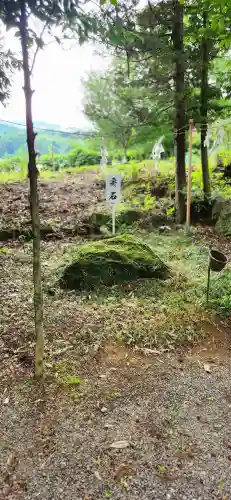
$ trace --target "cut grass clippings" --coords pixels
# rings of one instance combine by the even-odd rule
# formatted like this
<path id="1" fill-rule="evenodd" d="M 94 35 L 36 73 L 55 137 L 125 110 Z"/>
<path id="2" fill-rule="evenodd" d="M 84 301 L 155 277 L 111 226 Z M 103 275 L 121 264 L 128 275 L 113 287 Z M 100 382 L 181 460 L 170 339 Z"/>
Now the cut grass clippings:
<path id="1" fill-rule="evenodd" d="M 54 266 L 49 275 L 51 287 L 55 287 L 56 292 L 53 301 L 53 308 L 57 303 L 57 309 L 62 308 L 66 303 L 66 316 L 72 316 L 75 309 L 78 322 L 75 341 L 88 349 L 91 344 L 110 340 L 114 340 L 131 345 L 140 344 L 146 347 L 157 347 L 161 345 L 170 348 L 175 345 L 194 340 L 201 335 L 201 324 L 211 316 L 211 311 L 207 310 L 205 300 L 208 251 L 206 247 L 194 243 L 193 238 L 187 237 L 181 232 L 173 232 L 168 235 L 142 233 L 142 237 L 153 249 L 155 253 L 169 265 L 173 275 L 164 281 L 152 279 L 140 279 L 130 283 L 126 283 L 109 287 L 99 286 L 96 291 L 68 292 L 61 292 L 54 283 Z M 57 262 L 62 261 L 62 249 L 57 254 Z M 67 246 L 64 253 L 68 251 Z"/>

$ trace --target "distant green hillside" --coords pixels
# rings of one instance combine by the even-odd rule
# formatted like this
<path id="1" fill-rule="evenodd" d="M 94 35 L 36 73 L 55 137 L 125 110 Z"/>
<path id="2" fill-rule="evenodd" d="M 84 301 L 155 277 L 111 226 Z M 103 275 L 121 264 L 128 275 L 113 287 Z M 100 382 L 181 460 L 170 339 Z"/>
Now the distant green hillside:
<path id="1" fill-rule="evenodd" d="M 48 154 L 52 152 L 52 150 L 57 154 L 65 154 L 75 147 L 77 142 L 80 144 L 86 136 L 83 131 L 71 129 L 71 133 L 66 132 L 62 133 L 58 130 L 58 126 L 42 122 L 37 122 L 35 125 L 35 131 L 37 132 L 36 141 L 36 150 L 40 152 L 40 154 Z M 16 126 L 0 122 L 0 157 L 18 156 L 23 155 L 26 151 L 26 134 L 25 127 L 21 126 Z M 38 130 L 42 128 L 45 130 Z"/>

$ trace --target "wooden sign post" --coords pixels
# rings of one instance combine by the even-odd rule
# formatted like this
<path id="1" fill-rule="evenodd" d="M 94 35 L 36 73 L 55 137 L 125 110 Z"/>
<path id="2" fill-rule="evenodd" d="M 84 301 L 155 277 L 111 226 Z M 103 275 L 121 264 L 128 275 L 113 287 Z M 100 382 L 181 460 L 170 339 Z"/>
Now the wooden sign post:
<path id="1" fill-rule="evenodd" d="M 112 208 L 112 235 L 115 235 L 115 228 L 116 208 L 116 204 L 120 201 L 121 187 L 121 176 L 118 174 L 109 174 L 105 176 L 106 184 L 106 199 L 110 204 Z"/>
<path id="2" fill-rule="evenodd" d="M 191 193 L 191 184 L 192 164 L 192 145 L 193 133 L 194 123 L 192 119 L 189 122 L 189 157 L 188 176 L 187 195 L 187 204 L 186 223 L 186 234 L 190 234 L 190 213 Z"/>

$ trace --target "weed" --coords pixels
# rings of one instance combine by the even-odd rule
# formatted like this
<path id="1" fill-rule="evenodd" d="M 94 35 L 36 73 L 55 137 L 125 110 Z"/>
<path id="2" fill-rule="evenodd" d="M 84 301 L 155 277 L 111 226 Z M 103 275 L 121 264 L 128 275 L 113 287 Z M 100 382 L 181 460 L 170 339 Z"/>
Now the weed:
<path id="1" fill-rule="evenodd" d="M 87 382 L 79 377 L 74 376 L 68 373 L 69 366 L 66 360 L 64 360 L 60 363 L 57 363 L 55 366 L 56 371 L 55 376 L 59 384 L 65 386 L 78 386 L 83 384 Z"/>
<path id="2" fill-rule="evenodd" d="M 11 253 L 10 252 L 10 250 L 9 249 L 5 247 L 1 247 L 0 249 L 0 253 L 5 254 Z"/>
<path id="3" fill-rule="evenodd" d="M 73 386 L 80 385 L 85 383 L 85 381 L 79 377 L 73 376 L 69 374 L 61 374 L 58 376 L 58 380 L 60 384 L 67 386 Z"/>
<path id="4" fill-rule="evenodd" d="M 159 464 L 157 466 L 158 473 L 159 472 L 162 474 L 166 472 L 167 468 L 165 465 Z"/>

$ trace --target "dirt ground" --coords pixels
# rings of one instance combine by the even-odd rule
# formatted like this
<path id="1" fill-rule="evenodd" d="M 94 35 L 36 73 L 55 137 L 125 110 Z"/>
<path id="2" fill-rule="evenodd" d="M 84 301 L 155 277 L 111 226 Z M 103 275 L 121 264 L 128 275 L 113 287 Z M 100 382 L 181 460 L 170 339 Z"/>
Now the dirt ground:
<path id="1" fill-rule="evenodd" d="M 68 388 L 61 387 L 53 382 L 35 385 L 27 379 L 17 381 L 6 386 L 2 395 L 0 420 L 1 438 L 1 475 L 2 499 L 43 499 L 98 500 L 106 498 L 119 499 L 169 499 L 206 500 L 217 499 L 230 500 L 231 496 L 231 391 L 230 387 L 231 369 L 230 353 L 231 343 L 231 330 L 220 324 L 213 327 L 208 340 L 194 348 L 171 353 L 152 353 L 146 355 L 141 351 L 109 344 L 92 356 L 86 364 L 78 365 L 76 372 L 85 382 L 79 386 Z"/>
<path id="2" fill-rule="evenodd" d="M 45 280 L 49 278 L 51 257 L 73 240 L 43 241 L 42 246 L 44 282 L 44 329 L 46 333 L 46 377 L 43 383 L 35 383 L 32 378 L 33 370 L 34 336 L 33 321 L 31 243 L 24 243 L 17 240 L 4 242 L 0 255 L 0 294 L 1 300 L 0 371 L 1 377 L 0 400 L 0 499 L 13 500 L 99 500 L 107 498 L 136 500 L 231 500 L 231 320 L 225 322 L 218 318 L 212 323 L 201 317 L 201 328 L 205 336 L 204 340 L 173 349 L 159 347 L 150 349 L 139 347 L 129 348 L 109 338 L 114 319 L 110 317 L 110 301 L 105 308 L 86 296 L 83 304 L 78 297 L 53 295 L 52 287 Z M 81 178 L 47 183 L 42 194 L 42 220 L 46 222 L 50 219 L 57 221 L 57 232 L 64 226 L 73 228 L 80 211 L 82 220 L 98 201 L 103 203 L 103 190 L 91 176 L 88 184 Z M 26 184 L 16 186 L 8 185 L 0 186 L 2 227 L 6 228 L 29 224 L 27 190 Z M 125 308 L 121 310 L 121 322 L 126 311 L 131 318 L 134 314 L 131 302 L 132 290 L 123 298 Z M 203 228 L 197 232 L 198 239 L 214 242 L 214 232 Z M 226 240 L 224 250 L 231 253 Z M 92 185 L 96 186 L 92 203 Z M 144 308 L 143 322 L 147 321 Z M 102 337 L 102 331 L 107 332 L 107 337 Z M 152 326 L 157 319 L 153 315 Z M 161 318 L 167 313 L 163 309 Z"/>
<path id="3" fill-rule="evenodd" d="M 101 181 L 97 180 L 97 176 L 93 172 L 88 174 L 66 175 L 59 180 L 45 181 L 40 181 L 40 213 L 42 233 L 49 236 L 54 235 L 62 237 L 63 234 L 73 235 L 78 234 L 84 234 L 88 231 L 87 224 L 85 220 L 95 210 L 105 206 L 104 199 L 105 199 L 103 185 Z M 28 182 L 23 182 L 0 184 L 0 240 L 8 239 L 10 232 L 16 237 L 21 234 L 30 230 L 30 223 L 28 191 Z"/>

